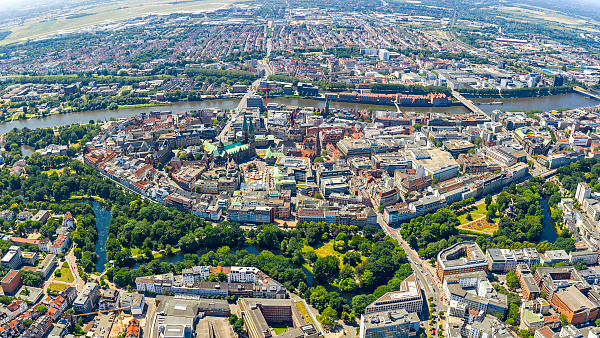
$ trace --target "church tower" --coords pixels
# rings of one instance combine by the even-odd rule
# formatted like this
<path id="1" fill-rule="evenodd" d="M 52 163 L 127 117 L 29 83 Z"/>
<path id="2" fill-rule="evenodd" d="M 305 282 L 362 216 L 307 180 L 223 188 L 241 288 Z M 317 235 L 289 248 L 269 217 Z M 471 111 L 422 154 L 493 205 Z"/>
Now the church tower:
<path id="1" fill-rule="evenodd" d="M 250 118 L 248 129 L 247 143 L 249 147 L 251 156 L 255 156 L 256 155 L 255 142 L 255 133 L 252 118 Z"/>

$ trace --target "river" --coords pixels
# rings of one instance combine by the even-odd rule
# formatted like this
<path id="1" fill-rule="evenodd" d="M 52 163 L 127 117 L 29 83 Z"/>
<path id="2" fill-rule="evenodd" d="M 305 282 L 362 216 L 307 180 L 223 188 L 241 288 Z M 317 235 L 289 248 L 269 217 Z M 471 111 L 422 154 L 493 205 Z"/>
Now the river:
<path id="1" fill-rule="evenodd" d="M 232 110 L 238 106 L 239 99 L 220 99 L 189 102 L 178 102 L 164 106 L 118 109 L 120 110 L 101 110 L 80 112 L 58 115 L 52 115 L 41 119 L 20 120 L 0 125 L 0 134 L 15 128 L 22 128 L 26 127 L 30 129 L 61 126 L 73 123 L 87 123 L 91 120 L 105 120 L 111 117 L 120 118 L 129 117 L 154 110 L 179 112 L 218 107 Z M 472 99 L 477 102 L 503 101 L 503 105 L 479 105 L 483 111 L 488 113 L 496 109 L 505 110 L 522 110 L 541 109 L 545 111 L 560 108 L 574 108 L 599 104 L 598 102 L 574 93 L 568 94 L 531 98 L 501 99 Z M 325 101 L 297 98 L 273 98 L 268 101 L 293 106 L 325 108 Z M 399 107 L 404 111 L 441 112 L 454 113 L 467 113 L 466 107 L 458 106 L 450 107 Z M 390 109 L 390 106 L 382 106 L 344 102 L 330 102 L 330 108 L 349 109 L 365 109 L 370 107 Z"/>
<path id="2" fill-rule="evenodd" d="M 489 113 L 496 109 L 505 111 L 516 110 L 526 111 L 536 109 L 540 109 L 544 111 L 549 111 L 553 109 L 566 108 L 574 109 L 574 108 L 598 105 L 600 102 L 594 100 L 575 93 L 571 93 L 569 94 L 565 94 L 532 98 L 520 98 L 498 99 L 485 99 L 469 98 L 474 102 L 487 103 L 497 101 L 503 102 L 503 105 L 487 105 L 483 104 L 478 107 L 487 113 Z"/>

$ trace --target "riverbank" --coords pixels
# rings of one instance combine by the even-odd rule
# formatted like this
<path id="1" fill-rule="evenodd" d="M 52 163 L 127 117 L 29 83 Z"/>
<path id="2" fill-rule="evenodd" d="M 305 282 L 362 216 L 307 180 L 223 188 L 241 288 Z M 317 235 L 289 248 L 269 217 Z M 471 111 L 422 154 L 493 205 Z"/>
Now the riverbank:
<path id="1" fill-rule="evenodd" d="M 91 120 L 107 121 L 110 117 L 119 118 L 127 118 L 150 111 L 153 107 L 142 107 L 138 108 L 128 108 L 113 110 L 108 109 L 58 114 L 53 114 L 45 117 L 14 121 L 0 124 L 0 134 L 5 133 L 14 128 L 20 129 L 25 128 L 33 129 L 40 128 L 58 127 L 75 123 L 87 123 Z M 484 112 L 490 114 L 495 108 L 507 111 L 514 110 L 526 111 L 534 109 L 541 109 L 545 111 L 561 108 L 576 108 L 597 105 L 596 101 L 575 93 L 561 95 L 540 97 L 541 98 L 509 99 L 503 100 L 503 106 L 483 104 L 479 106 Z M 175 113 L 195 110 L 217 108 L 232 110 L 237 108 L 240 98 L 226 98 L 224 99 L 206 99 L 202 101 L 188 101 L 174 102 L 168 105 L 161 106 L 162 110 L 168 110 Z M 320 109 L 325 108 L 326 102 L 312 99 L 275 97 L 267 99 L 269 103 L 276 103 L 288 106 L 315 108 Z M 463 105 L 447 107 L 420 107 L 422 108 L 400 106 L 400 111 L 420 111 L 424 113 L 434 113 L 465 114 L 469 112 Z M 360 110 L 365 109 L 380 110 L 390 110 L 391 106 L 345 102 L 330 102 L 330 108 L 337 109 L 348 109 Z M 480 99 L 481 103 L 497 101 L 494 99 Z"/>

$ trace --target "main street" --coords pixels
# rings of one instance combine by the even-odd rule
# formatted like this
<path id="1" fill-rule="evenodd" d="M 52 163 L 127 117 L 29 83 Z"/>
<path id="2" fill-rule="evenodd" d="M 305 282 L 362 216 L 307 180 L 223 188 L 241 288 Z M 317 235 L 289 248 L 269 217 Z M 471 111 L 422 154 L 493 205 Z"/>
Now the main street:
<path id="1" fill-rule="evenodd" d="M 227 122 L 220 133 L 216 138 L 224 143 L 228 141 L 227 135 L 231 129 L 231 126 L 234 120 L 236 120 L 241 112 L 247 107 L 247 98 L 251 96 L 255 95 L 256 91 L 259 86 L 261 81 L 266 80 L 272 72 L 269 64 L 268 59 L 259 61 L 259 62 L 264 68 L 265 72 L 265 76 L 254 81 L 247 91 L 241 99 L 236 109 L 231 112 Z"/>
<path id="2" fill-rule="evenodd" d="M 388 236 L 398 241 L 405 251 L 406 252 L 408 261 L 411 265 L 413 271 L 416 275 L 418 282 L 425 294 L 426 298 L 433 298 L 436 307 L 443 305 L 441 287 L 434 271 L 428 267 L 428 262 L 421 260 L 417 252 L 410 247 L 399 234 L 397 230 L 388 226 L 383 219 L 382 215 L 378 213 L 378 222 L 380 226 Z"/>

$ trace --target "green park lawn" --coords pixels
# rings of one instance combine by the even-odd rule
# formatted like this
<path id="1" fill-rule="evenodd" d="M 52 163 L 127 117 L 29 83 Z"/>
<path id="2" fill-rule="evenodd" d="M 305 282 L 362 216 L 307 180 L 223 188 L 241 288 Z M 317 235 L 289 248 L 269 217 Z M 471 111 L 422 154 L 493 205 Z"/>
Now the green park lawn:
<path id="1" fill-rule="evenodd" d="M 61 277 L 55 277 L 55 279 L 54 280 L 68 283 L 72 283 L 74 281 L 74 277 L 69 267 L 60 267 Z"/>
<path id="2" fill-rule="evenodd" d="M 68 284 L 56 283 L 51 283 L 48 288 L 48 291 L 52 293 L 57 293 L 62 291 L 66 289 L 67 286 L 69 286 Z"/>
<path id="3" fill-rule="evenodd" d="M 484 203 L 477 205 L 473 205 L 458 214 L 458 218 L 462 225 L 471 222 L 467 220 L 467 213 L 470 212 L 472 217 L 472 221 L 486 216 L 487 211 Z"/>

